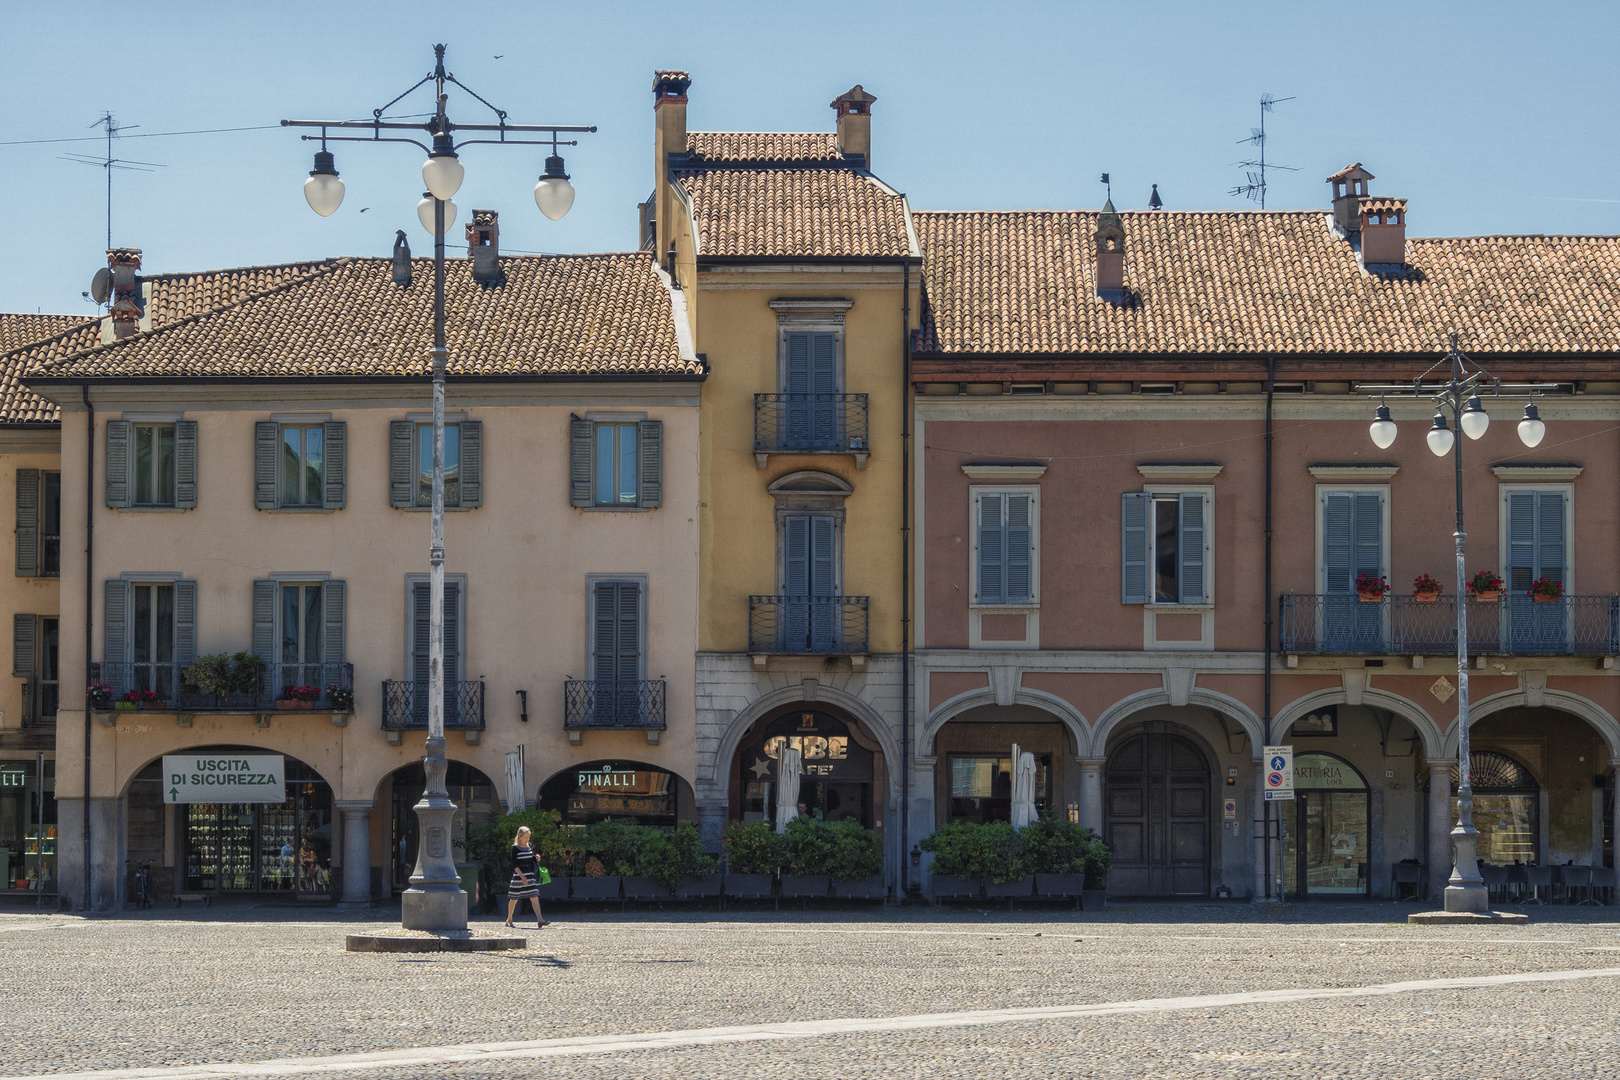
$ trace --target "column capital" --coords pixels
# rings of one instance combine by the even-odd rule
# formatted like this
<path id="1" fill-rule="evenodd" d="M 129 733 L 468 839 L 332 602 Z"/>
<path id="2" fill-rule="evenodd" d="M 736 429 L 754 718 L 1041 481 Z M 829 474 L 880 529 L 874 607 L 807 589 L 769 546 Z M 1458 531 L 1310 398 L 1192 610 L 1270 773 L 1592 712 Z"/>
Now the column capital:
<path id="1" fill-rule="evenodd" d="M 1077 759 L 1083 770 L 1099 770 L 1106 766 L 1107 761 L 1107 757 L 1081 757 Z"/>
<path id="2" fill-rule="evenodd" d="M 349 813 L 355 813 L 368 811 L 374 808 L 376 800 L 334 800 L 334 807 Z"/>

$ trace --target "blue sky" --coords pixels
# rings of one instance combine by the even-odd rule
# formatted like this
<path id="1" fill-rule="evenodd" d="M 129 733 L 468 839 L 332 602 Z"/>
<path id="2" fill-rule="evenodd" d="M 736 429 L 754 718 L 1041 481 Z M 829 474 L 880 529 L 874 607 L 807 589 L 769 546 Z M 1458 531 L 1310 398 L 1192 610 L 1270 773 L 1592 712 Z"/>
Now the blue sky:
<path id="1" fill-rule="evenodd" d="M 1619 75 L 1611 53 L 1620 31 L 1620 3 L 1497 3 L 1015 3 L 762 3 L 344 2 L 10 3 L 0 47 L 0 141 L 80 137 L 105 108 L 141 133 L 275 124 L 282 117 L 365 116 L 431 69 L 433 42 L 447 42 L 449 69 L 520 122 L 595 123 L 601 130 L 565 155 L 579 198 L 563 223 L 545 221 L 530 198 L 542 151 L 471 148 L 459 206 L 501 210 L 503 250 L 618 251 L 635 245 L 635 206 L 652 187 L 651 71 L 664 66 L 692 71 L 691 129 L 832 130 L 831 98 L 858 82 L 875 95 L 873 167 L 921 209 L 1098 207 L 1099 173 L 1111 172 L 1120 209 L 1144 207 L 1153 182 L 1170 209 L 1237 209 L 1251 205 L 1230 195 L 1262 91 L 1285 98 L 1268 121 L 1270 159 L 1300 169 L 1271 174 L 1270 209 L 1326 206 L 1324 176 L 1357 159 L 1375 173 L 1374 193 L 1408 197 L 1414 235 L 1620 232 Z M 116 155 L 165 167 L 114 176 L 113 243 L 143 248 L 148 271 L 184 271 L 335 255 L 386 255 L 400 227 L 420 254 L 432 246 L 415 219 L 421 153 L 412 147 L 334 146 L 348 197 L 332 219 L 317 218 L 301 198 L 312 149 L 287 130 L 121 140 Z M 15 190 L 0 260 L 0 310 L 91 313 L 81 294 L 104 257 L 104 173 L 58 155 L 101 152 L 89 143 L 0 146 L 0 166 Z M 467 97 L 451 96 L 452 117 L 470 119 L 479 110 Z M 432 102 L 422 90 L 394 111 L 427 112 Z"/>

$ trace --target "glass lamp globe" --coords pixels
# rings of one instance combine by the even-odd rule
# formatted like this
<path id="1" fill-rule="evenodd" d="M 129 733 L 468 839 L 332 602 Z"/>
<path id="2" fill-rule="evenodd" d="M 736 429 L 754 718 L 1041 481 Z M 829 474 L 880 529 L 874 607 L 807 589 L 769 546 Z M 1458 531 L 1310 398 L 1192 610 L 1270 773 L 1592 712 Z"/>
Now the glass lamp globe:
<path id="1" fill-rule="evenodd" d="M 431 234 L 435 233 L 434 208 L 435 201 L 430 193 L 424 195 L 417 208 L 419 218 L 424 228 Z M 457 215 L 457 208 L 454 202 L 447 199 L 444 203 L 444 227 L 447 237 Z"/>
<path id="2" fill-rule="evenodd" d="M 1460 418 L 1460 425 L 1465 435 L 1473 440 L 1477 440 L 1485 434 L 1490 422 L 1489 417 L 1483 408 L 1478 395 L 1470 398 Z"/>
<path id="3" fill-rule="evenodd" d="M 534 196 L 538 209 L 550 220 L 559 220 L 567 214 L 575 198 L 575 192 L 563 167 L 563 159 L 557 155 L 552 155 L 547 158 L 545 170 L 535 187 Z"/>
<path id="4" fill-rule="evenodd" d="M 1455 435 L 1449 428 L 1442 413 L 1437 412 L 1434 417 L 1433 424 L 1426 437 L 1428 445 L 1432 453 L 1439 457 L 1443 457 L 1451 451 L 1455 441 Z"/>
<path id="5" fill-rule="evenodd" d="M 333 156 L 329 151 L 316 151 L 314 166 L 304 184 L 304 194 L 311 209 L 321 216 L 329 216 L 340 207 L 345 191 L 345 186 L 335 169 Z"/>
<path id="6" fill-rule="evenodd" d="M 1382 404 L 1376 409 L 1375 420 L 1370 426 L 1370 436 L 1375 445 L 1380 449 L 1387 449 L 1394 444 L 1397 434 L 1397 425 L 1392 421 L 1388 406 Z"/>
<path id="7" fill-rule="evenodd" d="M 459 189 L 463 182 L 465 169 L 453 153 L 435 153 L 429 157 L 422 167 L 422 175 L 429 192 L 437 198 L 448 201 Z"/>
<path id="8" fill-rule="evenodd" d="M 1534 448 L 1541 442 L 1545 434 L 1545 424 L 1539 417 L 1537 408 L 1533 402 L 1526 405 L 1524 415 L 1517 427 L 1518 435 L 1522 443 L 1529 448 Z"/>

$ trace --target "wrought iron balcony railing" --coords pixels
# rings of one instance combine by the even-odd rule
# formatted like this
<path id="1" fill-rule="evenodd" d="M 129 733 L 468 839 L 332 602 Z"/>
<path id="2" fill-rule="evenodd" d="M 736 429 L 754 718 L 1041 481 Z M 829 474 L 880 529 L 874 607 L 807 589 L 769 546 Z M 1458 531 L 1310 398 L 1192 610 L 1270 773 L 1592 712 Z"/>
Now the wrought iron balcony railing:
<path id="1" fill-rule="evenodd" d="M 428 685 L 426 681 L 387 680 L 383 682 L 383 706 L 382 728 L 389 731 L 426 730 L 428 726 Z M 446 730 L 481 731 L 485 728 L 484 705 L 484 683 L 480 681 L 445 682 L 444 689 L 444 720 Z"/>
<path id="2" fill-rule="evenodd" d="M 759 456 L 775 453 L 831 453 L 856 455 L 858 467 L 863 467 L 870 448 L 868 429 L 868 394 L 755 394 L 754 453 Z"/>
<path id="3" fill-rule="evenodd" d="M 56 725 L 59 695 L 59 683 L 27 678 L 23 685 L 23 710 L 21 726 L 27 728 L 52 728 Z"/>
<path id="4" fill-rule="evenodd" d="M 1425 603 L 1411 596 L 1389 596 L 1370 604 L 1353 595 L 1281 595 L 1279 650 L 1296 654 L 1443 655 L 1456 652 L 1456 596 L 1444 595 Z M 1468 648 L 1473 654 L 1620 656 L 1620 595 L 1570 595 L 1546 603 L 1521 595 L 1504 595 L 1493 603 L 1467 598 Z"/>
<path id="5" fill-rule="evenodd" d="M 332 688 L 353 693 L 353 664 L 347 663 L 270 664 L 254 686 L 223 693 L 204 692 L 185 676 L 186 665 L 171 662 L 133 663 L 91 663 L 91 683 L 110 687 L 109 702 L 91 702 L 92 709 L 110 709 L 131 691 L 150 691 L 158 700 L 146 706 L 188 712 L 252 712 L 276 708 L 276 703 L 290 687 L 309 686 L 321 691 L 314 708 L 326 711 L 338 711 L 328 695 Z"/>
<path id="6" fill-rule="evenodd" d="M 663 730 L 665 726 L 665 680 L 627 681 L 578 680 L 569 679 L 564 684 L 565 729 L 604 729 Z"/>
<path id="7" fill-rule="evenodd" d="M 751 596 L 749 602 L 750 652 L 757 654 L 860 655 L 868 654 L 868 596 Z"/>

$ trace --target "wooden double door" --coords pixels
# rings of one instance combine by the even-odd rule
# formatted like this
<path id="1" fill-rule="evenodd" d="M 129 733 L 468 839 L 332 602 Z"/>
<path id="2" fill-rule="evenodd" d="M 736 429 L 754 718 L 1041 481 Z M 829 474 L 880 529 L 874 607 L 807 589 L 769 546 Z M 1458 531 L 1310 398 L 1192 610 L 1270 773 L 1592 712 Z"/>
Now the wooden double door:
<path id="1" fill-rule="evenodd" d="M 1210 767 L 1201 750 L 1189 739 L 1172 733 L 1144 732 L 1125 739 L 1107 759 L 1105 836 L 1114 854 L 1107 888 L 1113 894 L 1141 896 L 1208 896 L 1211 866 L 1210 805 L 1212 801 Z"/>

